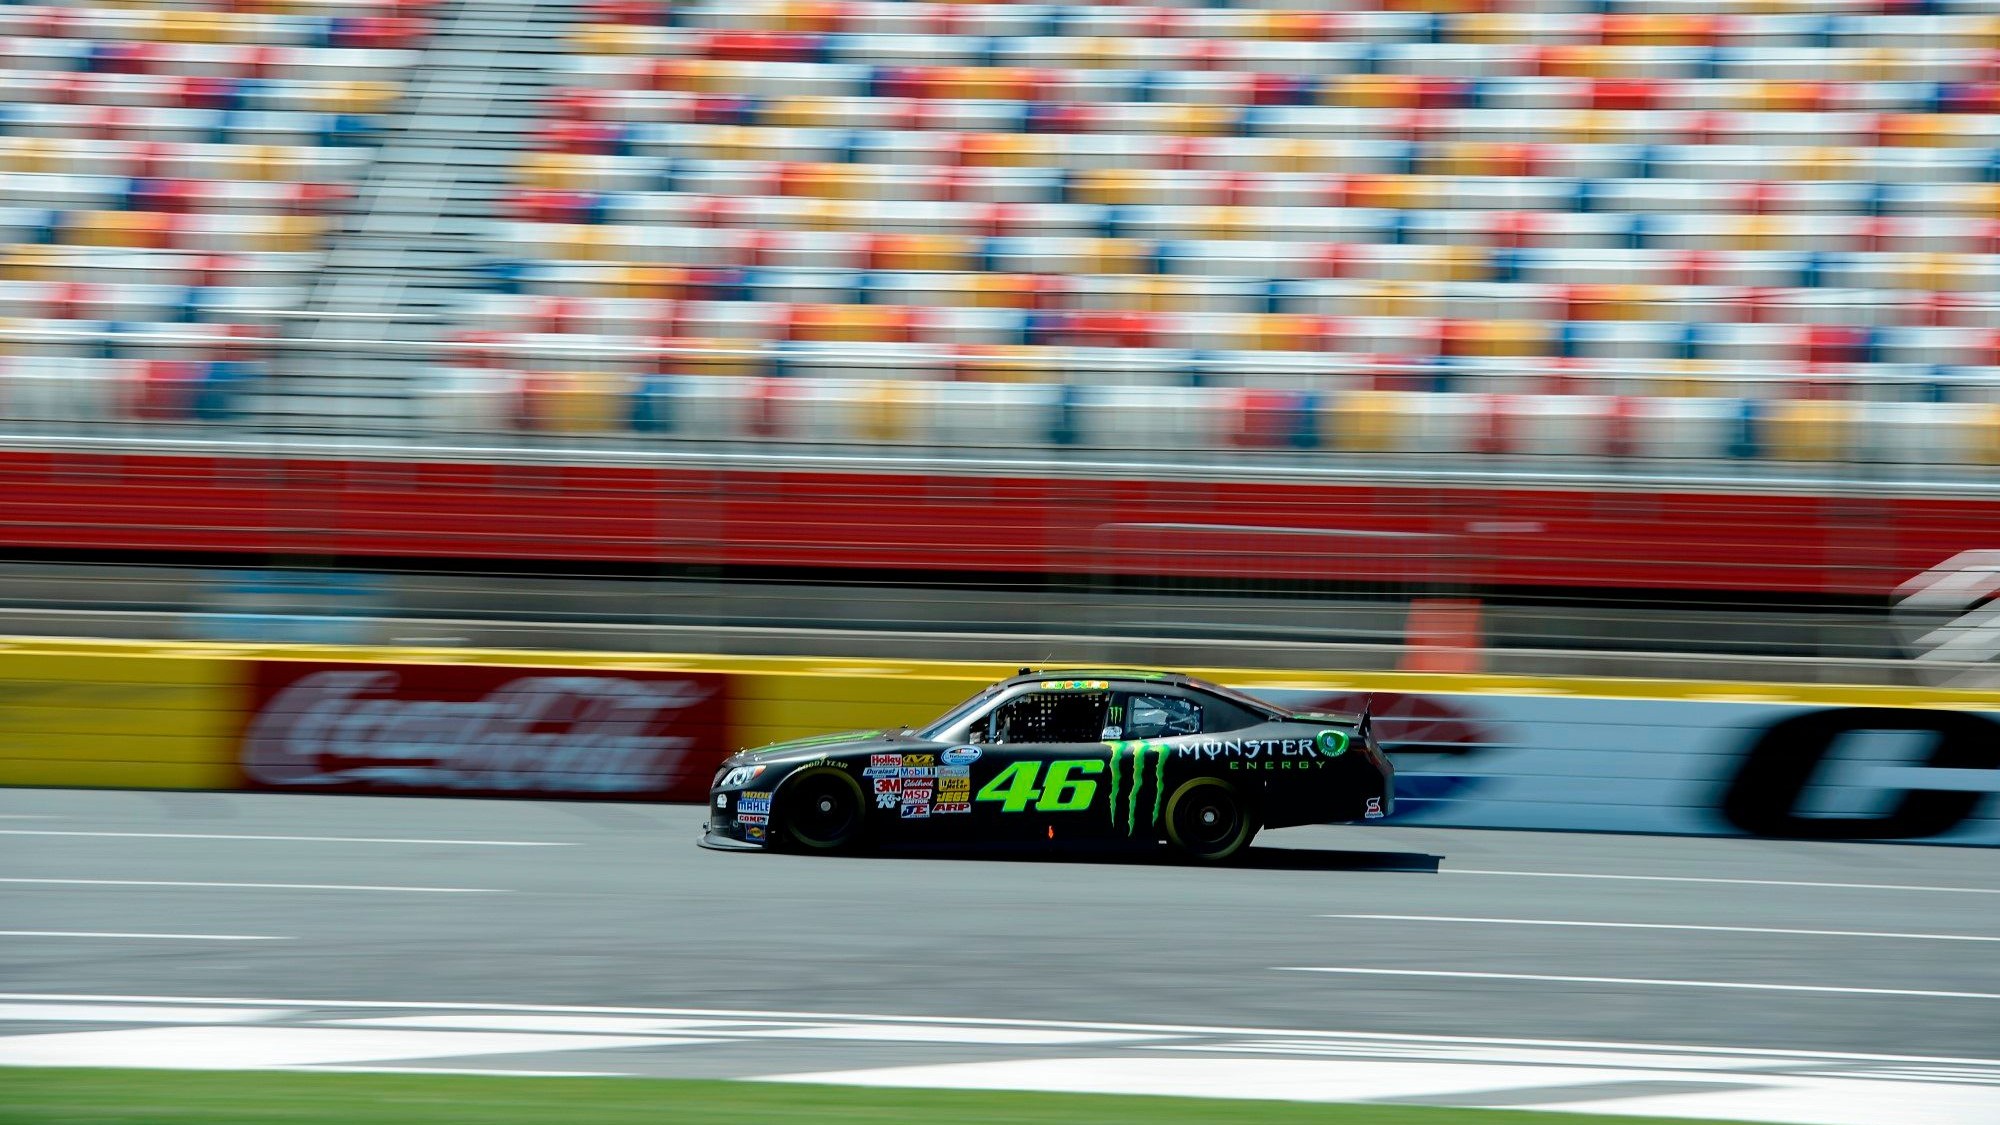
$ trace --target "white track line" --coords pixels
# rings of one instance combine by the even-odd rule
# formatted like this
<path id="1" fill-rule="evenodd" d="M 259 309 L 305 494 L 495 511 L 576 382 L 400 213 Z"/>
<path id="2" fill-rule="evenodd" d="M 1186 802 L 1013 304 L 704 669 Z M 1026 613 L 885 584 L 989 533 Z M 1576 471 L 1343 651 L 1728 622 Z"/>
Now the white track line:
<path id="1" fill-rule="evenodd" d="M 1924 885 L 1857 883 L 1702 877 L 1477 869 L 1441 869 L 1436 874 L 1447 875 L 1587 879 L 1765 886 L 1776 886 L 1951 893 L 2000 894 L 2000 888 L 1982 888 Z"/>
<path id="2" fill-rule="evenodd" d="M 2000 1065 L 2000 1058 L 1907 1055 L 1596 1040 L 1539 1039 L 1205 1025 L 1151 1024 L 965 1016 L 919 1016 L 800 1011 L 405 1000 L 364 1000 L 290 999 L 169 995 L 41 993 L 0 993 L 0 1001 L 282 1007 L 286 1008 L 617 1015 L 795 1021 L 855 1020 L 883 1024 L 924 1024 L 1054 1028 L 1281 1037 L 1291 1040 L 1370 1043 L 1384 1040 L 1457 1045 L 1573 1048 L 1762 1057 L 1778 1055 L 1796 1059 L 1909 1063 L 1968 1064 L 1982 1067 Z"/>
<path id="3" fill-rule="evenodd" d="M 2000 942 L 2000 937 L 1919 933 L 1803 929 L 1596 921 L 1384 914 L 1324 914 L 1321 918 L 1564 927 L 1604 928 L 1837 937 L 1980 942 Z"/>
<path id="4" fill-rule="evenodd" d="M 1698 981 L 1677 979 L 1625 978 L 1433 970 L 1408 970 L 1340 967 L 1276 967 L 1274 971 L 1359 975 L 1623 985 L 1650 987 L 1670 987 L 1835 994 L 2000 1000 L 2000 993 L 1986 993 L 1934 990 L 1915 990 L 1738 982 Z"/>
<path id="5" fill-rule="evenodd" d="M 387 844 L 491 846 L 525 847 L 574 846 L 571 842 L 511 841 L 464 839 L 378 838 L 315 836 L 218 834 L 144 832 L 116 832 L 0 829 L 0 835 L 14 835 L 86 837 L 145 838 L 318 842 Z"/>
<path id="6" fill-rule="evenodd" d="M 67 931 L 66 931 L 0 930 L 0 937 L 39 937 L 101 939 L 236 941 L 292 940 L 287 937 L 263 935 L 235 935 Z"/>
<path id="7" fill-rule="evenodd" d="M 1 884 L 216 888 L 271 889 L 337 891 L 472 894 L 500 894 L 515 893 L 511 890 L 487 888 L 435 887 L 385 885 L 298 884 L 288 883 L 167 881 L 156 880 L 31 878 L 0 877 Z"/>

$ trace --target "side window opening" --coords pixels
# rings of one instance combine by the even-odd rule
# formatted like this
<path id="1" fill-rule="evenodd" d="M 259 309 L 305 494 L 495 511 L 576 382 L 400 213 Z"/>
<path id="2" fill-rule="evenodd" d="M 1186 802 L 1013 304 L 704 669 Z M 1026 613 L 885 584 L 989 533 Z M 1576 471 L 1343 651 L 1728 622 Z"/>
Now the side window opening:
<path id="1" fill-rule="evenodd" d="M 1127 696 L 1123 708 L 1120 737 L 1131 739 L 1159 739 L 1201 733 L 1203 729 L 1203 705 L 1196 700 L 1178 695 L 1161 694 L 1155 695 L 1134 693 Z"/>
<path id="2" fill-rule="evenodd" d="M 1257 714 L 1226 699 L 1211 696 L 1203 698 L 1203 722 L 1200 729 L 1204 733 L 1220 733 L 1240 730 L 1268 721 L 1264 716 Z"/>
<path id="3" fill-rule="evenodd" d="M 1100 739 L 1110 701 L 1109 692 L 1035 692 L 1017 698 L 995 710 L 989 717 L 986 732 L 988 742 L 1013 744 L 1093 742 Z"/>

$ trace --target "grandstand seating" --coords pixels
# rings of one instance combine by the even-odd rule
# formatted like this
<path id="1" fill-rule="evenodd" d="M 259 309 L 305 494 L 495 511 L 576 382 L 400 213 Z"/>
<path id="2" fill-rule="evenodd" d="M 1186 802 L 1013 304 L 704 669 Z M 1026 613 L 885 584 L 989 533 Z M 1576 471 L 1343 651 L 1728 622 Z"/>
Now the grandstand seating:
<path id="1" fill-rule="evenodd" d="M 15 423 L 236 421 L 248 390 L 263 381 L 281 314 L 297 311 L 324 256 L 336 212 L 366 173 L 371 116 L 388 111 L 416 60 L 430 0 L 165 0 L 152 4 L 0 4 L 0 319 L 0 412 Z"/>
<path id="2" fill-rule="evenodd" d="M 474 428 L 953 443 L 1659 455 L 1988 462 L 1991 401 L 2000 401 L 2000 6 L 1981 0 L 1838 0 L 1793 6 L 1731 0 L 1275 0 L 1229 5 L 619 0 L 574 35 L 573 75 L 495 228 L 492 291 L 468 300 L 460 360 L 437 384 L 438 418 Z"/>
<path id="3" fill-rule="evenodd" d="M 1135 5 L 893 0 L 609 0 L 585 6 L 555 61 L 567 74 L 480 243 L 490 255 L 482 288 L 463 292 L 442 360 L 412 378 L 415 423 L 441 433 L 1083 447 L 1994 464 L 2000 391 L 2000 0 L 1193 0 Z M 228 419 L 269 358 L 274 311 L 300 308 L 339 211 L 366 177 L 379 123 L 421 61 L 432 0 L 158 0 L 151 4 L 0 5 L 0 373 L 9 418 Z"/>

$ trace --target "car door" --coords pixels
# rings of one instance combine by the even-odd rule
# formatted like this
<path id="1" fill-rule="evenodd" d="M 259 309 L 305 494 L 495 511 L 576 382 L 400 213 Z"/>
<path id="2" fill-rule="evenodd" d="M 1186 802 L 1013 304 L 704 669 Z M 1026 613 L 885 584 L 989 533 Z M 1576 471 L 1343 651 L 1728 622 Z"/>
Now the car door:
<path id="1" fill-rule="evenodd" d="M 1039 838 L 1053 841 L 1104 833 L 1105 795 L 1101 787 L 1109 768 L 1104 740 L 1112 699 L 1108 684 L 1098 681 L 1052 681 L 1001 702 L 969 730 L 966 749 L 977 753 L 969 765 L 970 799 L 969 824 L 985 835 L 1001 838 Z"/>

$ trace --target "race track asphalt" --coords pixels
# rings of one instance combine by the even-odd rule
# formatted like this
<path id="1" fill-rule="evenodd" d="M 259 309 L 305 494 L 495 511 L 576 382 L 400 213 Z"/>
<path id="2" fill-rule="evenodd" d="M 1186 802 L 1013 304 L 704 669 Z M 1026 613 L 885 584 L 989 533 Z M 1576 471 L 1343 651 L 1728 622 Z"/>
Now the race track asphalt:
<path id="1" fill-rule="evenodd" d="M 1450 830 L 1392 826 L 1303 828 L 1267 834 L 1246 866 L 1209 869 L 1142 861 L 900 857 L 830 858 L 709 852 L 694 846 L 701 808 L 555 802 L 14 790 L 0 792 L 0 961 L 8 994 L 71 994 L 677 1007 L 1162 1023 L 1640 1042 L 2000 1058 L 2000 942 L 1945 939 L 2000 936 L 2000 866 L 1992 851 L 1939 847 Z M 805 1064 L 811 1042 L 760 1044 L 757 1068 Z M 1503 974 L 1500 978 L 1287 971 L 1297 968 Z M 124 933 L 278 938 L 256 941 L 121 937 Z M 1447 919 L 1620 923 L 1618 927 L 1533 925 Z M 726 1054 L 700 1068 L 728 1073 Z"/>

